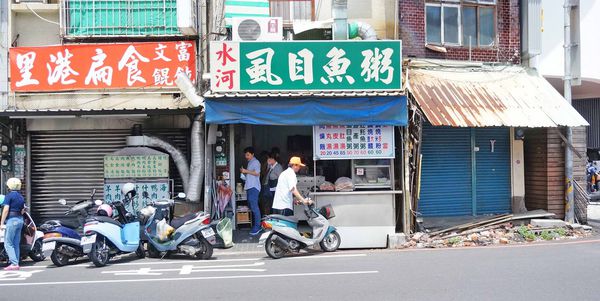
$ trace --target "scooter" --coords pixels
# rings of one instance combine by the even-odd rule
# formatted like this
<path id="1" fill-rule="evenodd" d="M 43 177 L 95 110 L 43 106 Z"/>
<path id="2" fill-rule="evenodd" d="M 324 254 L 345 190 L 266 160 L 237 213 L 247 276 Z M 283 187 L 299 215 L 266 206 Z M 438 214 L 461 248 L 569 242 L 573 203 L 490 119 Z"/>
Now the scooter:
<path id="1" fill-rule="evenodd" d="M 341 242 L 341 238 L 335 227 L 331 226 L 328 220 L 336 216 L 335 215 L 331 206 L 326 206 L 316 209 L 314 202 L 309 205 L 304 205 L 304 211 L 308 219 L 307 222 L 312 228 L 312 233 L 301 233 L 298 229 L 298 221 L 296 218 L 280 215 L 273 214 L 265 217 L 261 224 L 262 228 L 266 231 L 261 236 L 259 240 L 259 246 L 264 245 L 266 253 L 273 259 L 279 259 L 289 253 L 298 253 L 300 250 L 309 248 L 318 244 L 324 252 L 335 252 L 339 247 Z"/>
<path id="2" fill-rule="evenodd" d="M 210 227 L 210 215 L 203 212 L 192 213 L 181 217 L 172 218 L 172 210 L 175 204 L 174 200 L 164 200 L 160 201 L 153 201 L 145 208 L 141 210 L 142 221 L 145 221 L 144 233 L 148 240 L 147 247 L 149 257 L 154 258 L 160 258 L 161 253 L 165 252 L 165 256 L 172 253 L 179 253 L 194 257 L 196 259 L 210 259 L 213 252 L 213 246 L 216 242 L 216 238 L 214 230 Z M 177 198 L 185 198 L 185 194 L 180 193 Z M 164 232 L 171 233 L 166 236 Z"/>
<path id="3" fill-rule="evenodd" d="M 77 215 L 77 222 L 62 219 L 58 220 L 50 220 L 41 225 L 40 228 L 44 234 L 43 247 L 44 257 L 50 257 L 55 266 L 60 267 L 68 264 L 69 260 L 85 256 L 81 244 L 81 236 L 78 230 L 82 230 L 83 225 L 88 215 L 88 210 L 94 206 L 93 200 L 96 190 L 94 189 L 89 200 L 83 200 L 76 203 L 65 212 L 65 216 Z M 64 198 L 58 201 L 61 205 L 66 206 L 67 202 Z"/>
<path id="4" fill-rule="evenodd" d="M 23 215 L 24 223 L 22 230 L 22 236 L 20 244 L 20 253 L 22 258 L 29 256 L 33 261 L 38 262 L 43 261 L 45 257 L 42 250 L 43 244 L 43 233 L 37 229 L 35 223 L 26 208 L 26 209 Z M 0 230 L 0 261 L 8 261 L 8 255 L 4 246 L 5 238 L 5 230 Z"/>
<path id="5" fill-rule="evenodd" d="M 119 254 L 135 252 L 138 258 L 145 258 L 145 252 L 143 246 L 140 242 L 140 224 L 134 215 L 128 212 L 125 207 L 132 200 L 135 195 L 135 184 L 132 189 L 125 189 L 127 183 L 124 187 L 124 201 L 117 200 L 109 204 L 112 208 L 117 210 L 118 214 L 117 221 L 110 216 L 98 215 L 87 219 L 83 230 L 85 235 L 81 240 L 81 244 L 83 251 L 97 267 L 102 267 L 108 264 L 111 258 Z M 103 205 L 101 201 L 97 200 L 96 205 Z"/>

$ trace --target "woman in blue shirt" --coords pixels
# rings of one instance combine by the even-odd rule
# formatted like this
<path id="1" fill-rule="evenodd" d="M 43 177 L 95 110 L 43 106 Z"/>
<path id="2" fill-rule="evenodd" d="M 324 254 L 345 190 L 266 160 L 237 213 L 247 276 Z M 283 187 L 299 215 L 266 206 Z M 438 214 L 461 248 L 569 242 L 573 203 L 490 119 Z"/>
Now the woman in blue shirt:
<path id="1" fill-rule="evenodd" d="M 19 191 L 21 188 L 21 181 L 17 178 L 10 178 L 6 183 L 10 191 L 6 196 L 3 203 L 4 207 L 1 216 L 0 227 L 5 230 L 5 249 L 8 255 L 10 264 L 5 270 L 19 270 L 20 248 L 21 231 L 23 226 L 23 215 L 25 202 L 23 197 Z"/>

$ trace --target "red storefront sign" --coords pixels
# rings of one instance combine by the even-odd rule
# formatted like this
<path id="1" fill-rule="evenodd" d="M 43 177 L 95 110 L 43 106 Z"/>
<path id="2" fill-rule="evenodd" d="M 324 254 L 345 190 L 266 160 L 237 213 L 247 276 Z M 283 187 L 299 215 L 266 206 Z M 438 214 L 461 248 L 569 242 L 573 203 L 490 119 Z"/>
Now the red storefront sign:
<path id="1" fill-rule="evenodd" d="M 175 41 L 173 42 L 159 42 L 116 44 L 85 44 L 42 47 L 18 47 L 10 49 L 11 90 L 15 92 L 29 92 L 100 89 L 153 88 L 175 87 L 174 81 L 179 73 L 187 74 L 191 80 L 195 82 L 196 70 L 196 52 L 195 41 Z"/>

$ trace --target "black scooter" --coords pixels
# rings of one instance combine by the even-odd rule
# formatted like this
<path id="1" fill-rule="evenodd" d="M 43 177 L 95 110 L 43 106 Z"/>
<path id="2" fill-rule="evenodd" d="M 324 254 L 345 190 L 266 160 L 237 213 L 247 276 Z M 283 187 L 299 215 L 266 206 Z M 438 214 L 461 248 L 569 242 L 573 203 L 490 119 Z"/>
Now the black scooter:
<path id="1" fill-rule="evenodd" d="M 88 215 L 88 210 L 94 206 L 93 200 L 96 190 L 94 189 L 89 200 L 83 200 L 76 203 L 65 212 L 65 216 L 77 215 L 77 222 L 65 219 L 50 220 L 41 225 L 40 229 L 44 234 L 44 243 L 42 249 L 46 257 L 50 257 L 53 263 L 58 267 L 66 265 L 73 259 L 85 256 L 81 244 L 81 232 L 85 221 Z M 61 205 L 66 206 L 66 200 L 62 199 L 58 201 Z"/>

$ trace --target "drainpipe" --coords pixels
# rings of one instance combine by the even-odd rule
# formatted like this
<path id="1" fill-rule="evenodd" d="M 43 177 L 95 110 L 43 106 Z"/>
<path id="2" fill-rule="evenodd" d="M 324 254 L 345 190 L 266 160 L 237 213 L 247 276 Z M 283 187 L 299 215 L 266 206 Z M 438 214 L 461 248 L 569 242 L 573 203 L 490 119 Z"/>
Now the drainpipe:
<path id="1" fill-rule="evenodd" d="M 0 1 L 0 108 L 4 110 L 8 105 L 8 65 L 9 29 L 8 23 L 9 5 L 9 1 Z"/>
<path id="2" fill-rule="evenodd" d="M 349 25 L 349 38 L 352 39 L 358 37 L 359 37 L 363 40 L 377 40 L 377 34 L 373 26 L 367 23 L 358 21 L 350 24 Z"/>
<path id="3" fill-rule="evenodd" d="M 348 33 L 347 10 L 347 0 L 332 0 L 332 14 L 334 22 L 332 27 L 333 31 L 333 40 L 348 40 Z"/>

